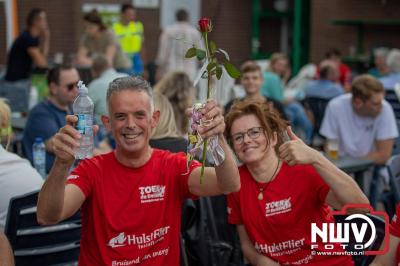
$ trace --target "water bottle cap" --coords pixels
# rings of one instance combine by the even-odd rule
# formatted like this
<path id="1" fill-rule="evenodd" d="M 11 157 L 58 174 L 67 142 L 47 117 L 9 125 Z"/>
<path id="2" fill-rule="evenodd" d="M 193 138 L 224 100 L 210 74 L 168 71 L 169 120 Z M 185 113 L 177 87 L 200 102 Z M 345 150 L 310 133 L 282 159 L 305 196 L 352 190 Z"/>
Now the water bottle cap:
<path id="1" fill-rule="evenodd" d="M 36 137 L 35 140 L 36 143 L 43 142 L 43 138 L 41 137 Z"/>
<path id="2" fill-rule="evenodd" d="M 77 85 L 79 90 L 79 93 L 88 93 L 88 89 L 85 85 L 82 80 L 80 80 Z"/>

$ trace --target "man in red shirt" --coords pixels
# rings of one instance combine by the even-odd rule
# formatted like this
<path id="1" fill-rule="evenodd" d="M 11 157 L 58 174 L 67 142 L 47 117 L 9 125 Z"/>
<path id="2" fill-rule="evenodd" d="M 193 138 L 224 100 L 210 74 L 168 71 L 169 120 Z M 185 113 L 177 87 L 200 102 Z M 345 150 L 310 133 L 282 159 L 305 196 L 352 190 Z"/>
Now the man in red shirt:
<path id="1" fill-rule="evenodd" d="M 151 88 L 147 82 L 140 77 L 123 77 L 115 80 L 110 84 L 107 97 L 109 115 L 102 117 L 103 124 L 112 133 L 117 145 L 115 151 L 89 159 L 83 160 L 68 177 L 68 171 L 74 161 L 74 148 L 78 147 L 79 133 L 72 125 L 76 122 L 75 116 L 67 116 L 67 125 L 60 130 L 55 137 L 54 144 L 56 159 L 52 169 L 39 195 L 37 212 L 39 224 L 55 224 L 71 216 L 80 208 L 82 213 L 82 232 L 79 265 L 179 265 L 179 241 L 181 205 L 184 199 L 221 194 L 239 190 L 240 186 L 238 170 L 232 154 L 223 136 L 225 126 L 221 110 L 214 101 L 207 102 L 203 110 L 203 118 L 212 121 L 198 130 L 203 139 L 219 135 L 219 143 L 225 152 L 226 158 L 222 164 L 214 168 L 206 168 L 204 180 L 200 185 L 200 163 L 194 161 L 187 169 L 185 153 L 176 154 L 151 148 L 149 142 L 151 131 L 157 124 L 160 114 L 158 110 L 154 110 Z"/>

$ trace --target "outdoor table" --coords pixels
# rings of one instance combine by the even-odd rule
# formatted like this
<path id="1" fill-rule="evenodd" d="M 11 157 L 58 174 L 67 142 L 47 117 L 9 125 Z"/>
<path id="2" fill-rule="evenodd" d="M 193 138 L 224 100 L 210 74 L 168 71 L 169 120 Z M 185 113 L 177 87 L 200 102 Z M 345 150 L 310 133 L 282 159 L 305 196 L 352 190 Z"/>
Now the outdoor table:
<path id="1" fill-rule="evenodd" d="M 335 160 L 334 160 L 328 157 L 330 161 L 334 164 L 340 169 L 348 174 L 353 174 L 355 180 L 362 189 L 364 188 L 364 173 L 374 166 L 374 165 L 373 161 L 365 159 L 358 158 L 354 158 L 349 156 L 342 156 Z"/>

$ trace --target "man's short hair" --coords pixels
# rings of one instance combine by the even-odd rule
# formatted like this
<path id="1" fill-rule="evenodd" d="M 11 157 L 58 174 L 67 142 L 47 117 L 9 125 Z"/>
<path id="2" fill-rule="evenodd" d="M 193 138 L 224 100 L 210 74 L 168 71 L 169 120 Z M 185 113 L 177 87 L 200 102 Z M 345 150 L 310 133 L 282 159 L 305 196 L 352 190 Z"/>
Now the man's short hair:
<path id="1" fill-rule="evenodd" d="M 121 13 L 124 13 L 126 10 L 131 9 L 135 9 L 133 5 L 128 3 L 126 3 L 122 5 L 121 8 Z"/>
<path id="2" fill-rule="evenodd" d="M 176 13 L 176 20 L 180 22 L 185 21 L 187 21 L 189 16 L 186 10 L 184 9 L 179 9 Z"/>
<path id="3" fill-rule="evenodd" d="M 335 67 L 334 63 L 329 60 L 324 60 L 320 65 L 320 78 L 323 79 L 327 79 L 330 72 L 335 70 L 336 67 Z"/>
<path id="4" fill-rule="evenodd" d="M 92 69 L 96 74 L 100 74 L 102 73 L 110 67 L 112 67 L 111 66 L 108 60 L 105 56 L 106 55 L 98 54 L 100 55 L 96 55 L 93 60 Z"/>
<path id="5" fill-rule="evenodd" d="M 150 85 L 143 77 L 139 76 L 129 76 L 127 77 L 122 77 L 114 79 L 109 85 L 106 98 L 107 102 L 107 106 L 109 106 L 110 99 L 113 94 L 118 93 L 122 91 L 128 90 L 133 91 L 145 91 L 148 96 L 149 96 L 150 100 L 151 108 L 151 112 L 155 111 L 154 110 L 154 107 L 152 87 Z"/>
<path id="6" fill-rule="evenodd" d="M 400 72 L 400 50 L 398 49 L 392 49 L 387 56 L 387 64 L 390 70 L 390 71 L 395 73 Z"/>
<path id="7" fill-rule="evenodd" d="M 262 73 L 261 67 L 255 62 L 253 61 L 246 61 L 241 65 L 240 70 L 242 74 L 242 75 L 249 72 L 254 72 L 258 71 L 258 72 Z"/>
<path id="8" fill-rule="evenodd" d="M 353 99 L 358 98 L 365 102 L 366 101 L 370 99 L 372 95 L 379 93 L 383 93 L 384 89 L 383 85 L 379 80 L 372 76 L 368 74 L 364 74 L 355 78 L 352 83 L 351 88 Z"/>
<path id="9" fill-rule="evenodd" d="M 35 21 L 40 15 L 45 10 L 38 8 L 35 8 L 31 9 L 27 17 L 26 23 L 28 28 L 32 26 L 34 26 L 33 25 Z"/>
<path id="10" fill-rule="evenodd" d="M 333 48 L 329 50 L 325 53 L 325 58 L 329 59 L 333 56 L 337 57 L 341 57 L 342 54 L 341 53 L 338 49 L 334 48 Z"/>
<path id="11" fill-rule="evenodd" d="M 62 65 L 56 66 L 50 69 L 47 74 L 47 84 L 49 85 L 52 83 L 59 85 L 60 77 L 60 72 L 64 70 L 69 70 L 75 68 L 68 64 L 64 64 Z"/>

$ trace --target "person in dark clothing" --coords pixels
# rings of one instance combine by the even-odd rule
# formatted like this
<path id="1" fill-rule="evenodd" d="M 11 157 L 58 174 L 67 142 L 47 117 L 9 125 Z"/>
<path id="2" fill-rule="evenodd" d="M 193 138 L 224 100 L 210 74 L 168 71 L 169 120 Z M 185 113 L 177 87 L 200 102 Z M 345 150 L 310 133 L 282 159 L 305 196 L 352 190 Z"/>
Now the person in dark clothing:
<path id="1" fill-rule="evenodd" d="M 5 79 L 7 81 L 16 81 L 29 79 L 34 65 L 39 68 L 47 68 L 47 61 L 46 56 L 48 56 L 50 35 L 45 12 L 41 9 L 37 9 L 35 8 L 30 11 L 27 18 L 27 29 L 22 32 L 14 42 L 8 55 L 7 68 Z"/>
<path id="2" fill-rule="evenodd" d="M 241 84 L 244 88 L 246 95 L 244 98 L 238 99 L 234 99 L 229 102 L 225 105 L 225 113 L 228 113 L 235 101 L 240 101 L 247 100 L 259 102 L 266 103 L 275 109 L 280 115 L 283 119 L 287 120 L 286 114 L 285 114 L 283 105 L 278 101 L 266 97 L 261 94 L 261 87 L 263 83 L 263 77 L 261 69 L 259 65 L 253 61 L 247 61 L 241 65 Z"/>

